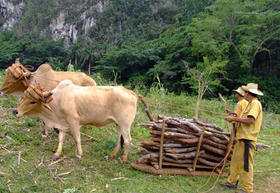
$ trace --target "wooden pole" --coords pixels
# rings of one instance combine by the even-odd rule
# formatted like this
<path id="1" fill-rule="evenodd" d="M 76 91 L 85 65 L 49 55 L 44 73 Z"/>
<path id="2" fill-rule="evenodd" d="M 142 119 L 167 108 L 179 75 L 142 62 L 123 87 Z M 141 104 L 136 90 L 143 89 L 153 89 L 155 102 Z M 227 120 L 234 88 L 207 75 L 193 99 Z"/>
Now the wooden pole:
<path id="1" fill-rule="evenodd" d="M 204 133 L 205 131 L 205 127 L 203 127 L 202 130 L 202 132 L 199 139 L 196 151 L 196 154 L 194 160 L 193 167 L 193 171 L 195 171 L 197 163 L 199 153 L 201 145 L 203 138 Z"/>
<path id="2" fill-rule="evenodd" d="M 165 118 L 162 123 L 162 129 L 160 142 L 160 146 L 159 159 L 159 169 L 163 168 L 162 167 L 162 163 L 163 153 L 163 147 L 164 139 L 165 125 Z"/>
<path id="3" fill-rule="evenodd" d="M 226 108 L 227 110 L 226 105 L 227 107 L 227 102 L 226 101 L 221 94 L 222 93 L 218 93 L 220 99 L 223 101 L 224 105 L 224 112 L 227 113 Z M 227 126 L 227 130 L 229 131 L 229 124 L 230 123 L 226 122 Z"/>

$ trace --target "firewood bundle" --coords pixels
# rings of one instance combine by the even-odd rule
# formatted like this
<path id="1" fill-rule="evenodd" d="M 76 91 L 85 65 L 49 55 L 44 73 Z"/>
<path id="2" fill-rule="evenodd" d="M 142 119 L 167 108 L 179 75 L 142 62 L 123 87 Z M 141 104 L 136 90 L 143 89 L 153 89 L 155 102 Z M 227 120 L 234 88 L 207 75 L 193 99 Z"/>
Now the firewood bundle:
<path id="1" fill-rule="evenodd" d="M 162 116 L 159 115 L 157 120 L 153 120 L 149 122 L 138 124 L 150 128 L 151 140 L 142 142 L 140 146 L 144 148 L 140 153 L 145 154 L 135 163 L 142 164 L 148 164 L 160 168 L 163 166 L 182 167 L 201 168 L 221 168 L 224 164 L 229 165 L 232 151 L 232 140 L 230 140 L 231 133 L 226 131 L 214 124 L 210 124 L 202 122 L 196 119 L 175 118 Z"/>

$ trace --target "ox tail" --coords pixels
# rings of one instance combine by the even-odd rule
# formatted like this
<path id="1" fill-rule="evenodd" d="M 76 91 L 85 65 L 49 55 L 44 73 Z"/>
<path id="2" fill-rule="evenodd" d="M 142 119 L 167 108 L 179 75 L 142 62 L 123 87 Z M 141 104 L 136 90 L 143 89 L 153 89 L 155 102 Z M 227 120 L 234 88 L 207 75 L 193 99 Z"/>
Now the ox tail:
<path id="1" fill-rule="evenodd" d="M 120 145 L 122 149 L 124 144 L 124 139 L 122 135 L 120 137 Z"/>

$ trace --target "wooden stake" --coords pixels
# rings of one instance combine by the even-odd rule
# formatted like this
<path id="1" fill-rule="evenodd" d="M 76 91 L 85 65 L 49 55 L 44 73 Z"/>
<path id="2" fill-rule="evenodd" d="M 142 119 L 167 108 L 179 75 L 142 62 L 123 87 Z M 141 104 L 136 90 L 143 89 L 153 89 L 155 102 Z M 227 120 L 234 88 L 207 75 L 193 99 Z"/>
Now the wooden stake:
<path id="1" fill-rule="evenodd" d="M 18 167 L 20 165 L 21 155 L 21 151 L 19 151 L 18 154 Z"/>
<path id="2" fill-rule="evenodd" d="M 197 147 L 195 158 L 194 157 L 193 170 L 195 171 L 197 163 L 199 153 L 201 145 L 203 138 L 204 133 L 205 131 L 205 127 L 202 128 L 202 133 L 201 133 Z"/>
<path id="3" fill-rule="evenodd" d="M 10 167 L 15 174 L 18 174 L 15 169 L 11 166 Z"/>
<path id="4" fill-rule="evenodd" d="M 7 174 L 3 172 L 0 171 L 0 176 L 6 176 Z"/>
<path id="5" fill-rule="evenodd" d="M 60 159 L 49 164 L 48 166 L 51 166 L 60 162 L 64 160 L 64 157 Z"/>
<path id="6" fill-rule="evenodd" d="M 57 174 L 58 177 L 61 177 L 67 175 L 71 173 L 71 171 L 63 173 L 60 174 Z"/>
<path id="7" fill-rule="evenodd" d="M 159 156 L 160 154 L 159 159 L 159 169 L 163 168 L 162 167 L 162 164 L 163 150 L 164 137 L 165 127 L 165 118 L 162 123 L 162 129 L 160 143 L 160 149 Z"/>
<path id="8" fill-rule="evenodd" d="M 81 135 L 83 135 L 89 138 L 90 140 L 97 141 L 95 138 L 85 133 L 81 132 L 80 131 Z"/>

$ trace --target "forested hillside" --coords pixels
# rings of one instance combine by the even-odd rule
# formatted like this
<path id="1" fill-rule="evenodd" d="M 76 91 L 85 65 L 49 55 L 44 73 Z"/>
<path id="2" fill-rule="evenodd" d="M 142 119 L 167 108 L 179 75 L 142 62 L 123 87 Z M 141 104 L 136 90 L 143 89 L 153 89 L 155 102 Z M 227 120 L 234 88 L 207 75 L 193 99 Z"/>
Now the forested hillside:
<path id="1" fill-rule="evenodd" d="M 280 87 L 280 29 L 280 0 L 272 0 L 157 0 L 153 1 L 147 0 L 86 0 L 82 1 L 72 0 L 52 0 L 44 1 L 32 0 L 18 1 L 14 0 L 9 2 L 15 5 L 21 5 L 21 16 L 11 28 L 3 28 L 9 14 L 2 11 L 0 17 L 0 68 L 5 70 L 18 56 L 23 64 L 30 64 L 36 67 L 44 62 L 49 62 L 56 69 L 66 70 L 67 66 L 70 62 L 74 64 L 75 70 L 80 70 L 112 80 L 116 80 L 120 84 L 124 84 L 133 86 L 140 85 L 148 87 L 155 83 L 159 84 L 171 92 L 179 93 L 184 92 L 197 95 L 196 83 L 193 74 L 201 74 L 205 71 L 212 72 L 211 77 L 207 77 L 209 89 L 206 97 L 216 98 L 218 92 L 228 96 L 232 95 L 232 90 L 243 84 L 250 82 L 256 82 L 264 93 L 264 97 L 261 99 L 265 109 L 279 113 Z"/>

